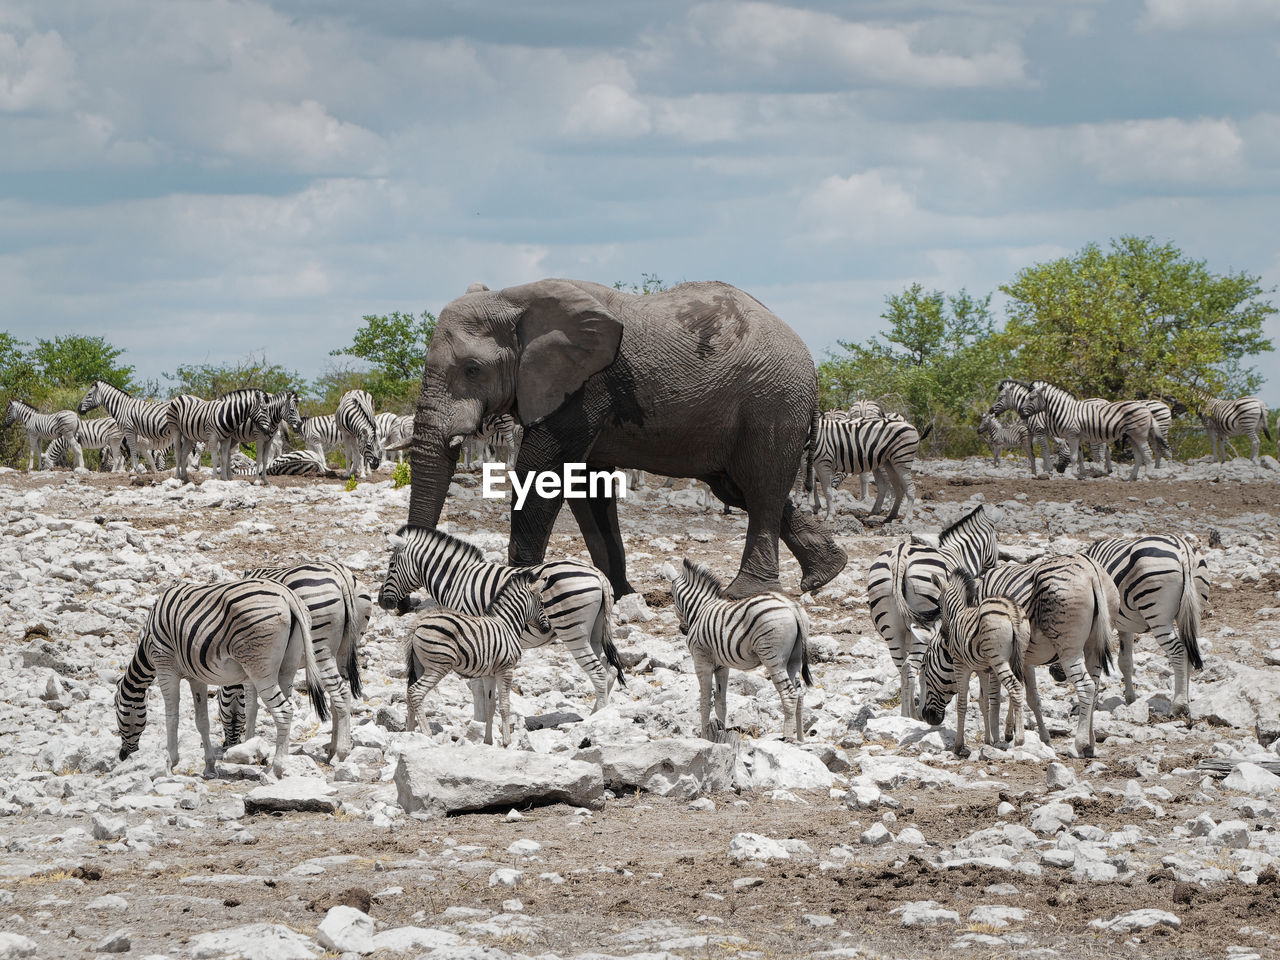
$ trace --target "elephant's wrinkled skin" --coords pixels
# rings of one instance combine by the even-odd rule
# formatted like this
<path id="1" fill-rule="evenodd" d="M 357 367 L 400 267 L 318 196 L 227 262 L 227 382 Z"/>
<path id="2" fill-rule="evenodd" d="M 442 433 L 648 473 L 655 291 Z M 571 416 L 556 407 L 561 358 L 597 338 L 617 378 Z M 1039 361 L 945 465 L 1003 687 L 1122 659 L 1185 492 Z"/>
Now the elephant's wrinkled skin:
<path id="1" fill-rule="evenodd" d="M 558 470 L 566 462 L 585 462 L 592 468 L 636 468 L 667 476 L 701 478 L 725 503 L 746 509 L 749 523 L 741 569 L 726 594 L 736 597 L 778 588 L 778 533 L 802 564 L 802 590 L 816 589 L 840 572 L 847 558 L 816 519 L 798 514 L 788 498 L 817 410 L 818 389 L 812 356 L 797 335 L 755 299 L 725 283 L 686 283 L 662 293 L 637 296 L 588 282 L 551 279 L 493 292 L 477 285 L 442 309 L 426 361 L 414 429 L 409 522 L 433 527 L 439 519 L 462 438 L 476 431 L 485 416 L 511 411 L 526 426 L 516 471 Z M 615 500 L 569 500 L 595 564 L 609 577 L 617 597 L 634 590 L 627 582 Z M 562 497 L 541 498 L 531 491 L 523 509 L 511 514 L 510 562 L 529 565 L 542 560 Z"/>

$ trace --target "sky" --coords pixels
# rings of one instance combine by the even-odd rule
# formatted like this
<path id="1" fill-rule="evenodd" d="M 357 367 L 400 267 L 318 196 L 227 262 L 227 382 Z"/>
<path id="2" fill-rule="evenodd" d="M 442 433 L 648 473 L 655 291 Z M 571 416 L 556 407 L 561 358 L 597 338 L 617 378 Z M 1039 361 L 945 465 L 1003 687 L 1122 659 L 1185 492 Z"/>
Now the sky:
<path id="1" fill-rule="evenodd" d="M 259 353 L 308 377 L 321 375 L 367 313 L 438 310 L 477 280 L 495 289 L 553 275 L 598 281 L 723 279 L 753 294 L 798 331 L 819 359 L 839 340 L 861 340 L 880 331 L 884 298 L 910 284 L 985 295 L 1029 265 L 1130 233 L 1173 242 L 1217 272 L 1247 270 L 1275 288 L 1280 276 L 1280 0 L 822 0 L 810 3 L 557 0 L 276 0 L 267 3 L 212 0 L 0 0 L 0 328 L 24 339 L 71 333 L 104 335 L 148 379 L 185 364 L 234 362 Z M 1271 406 L 1280 406 L 1280 355 L 1259 357 Z M 1280 345 L 1280 319 L 1267 330 Z"/>

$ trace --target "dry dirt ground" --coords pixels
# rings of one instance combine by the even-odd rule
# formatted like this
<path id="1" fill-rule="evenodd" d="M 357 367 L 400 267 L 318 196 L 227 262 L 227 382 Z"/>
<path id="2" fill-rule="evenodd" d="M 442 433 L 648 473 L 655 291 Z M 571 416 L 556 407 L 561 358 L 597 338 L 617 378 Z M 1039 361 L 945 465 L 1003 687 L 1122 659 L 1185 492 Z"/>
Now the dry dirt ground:
<path id="1" fill-rule="evenodd" d="M 1186 883 L 1165 870 L 1137 874 L 1131 881 L 1093 884 L 1056 869 L 1032 877 L 983 867 L 935 868 L 926 850 L 858 846 L 859 835 L 885 813 L 849 810 L 835 791 L 794 791 L 799 801 L 760 794 L 716 795 L 714 811 L 689 809 L 687 802 L 644 794 L 619 796 L 587 815 L 560 805 L 530 809 L 514 822 L 495 812 L 425 822 L 401 816 L 388 825 L 353 816 L 298 813 L 250 816 L 227 830 L 208 815 L 206 828 L 186 830 L 181 810 L 153 817 L 155 842 L 104 856 L 66 858 L 55 845 L 35 847 L 33 837 L 87 825 L 87 817 L 52 823 L 35 808 L 0 822 L 0 931 L 20 932 L 39 944 L 39 956 L 85 956 L 113 929 L 128 931 L 132 955 L 190 956 L 188 940 L 202 932 L 270 920 L 313 937 L 324 910 L 340 902 L 358 906 L 389 927 L 412 925 L 445 929 L 484 946 L 415 950 L 412 956 L 526 956 L 836 957 L 1062 956 L 1222 957 L 1275 956 L 1280 945 L 1280 880 L 1271 866 L 1254 885 Z M 1261 514 L 1274 534 L 1279 485 L 1273 482 L 1050 480 L 1036 482 L 1011 469 L 1007 478 L 965 481 L 945 476 L 918 475 L 921 511 L 913 526 L 928 526 L 931 512 L 981 495 L 989 503 L 1049 496 L 1106 525 L 1159 497 L 1166 532 L 1194 532 L 1204 548 L 1210 530 Z M 97 475 L 72 482 L 78 498 L 53 497 L 42 513 L 84 502 L 82 519 L 122 520 L 167 539 L 229 532 L 246 517 L 276 524 L 270 533 L 227 537 L 207 557 L 233 568 L 261 561 L 334 554 L 336 545 L 379 553 L 381 537 L 404 517 L 401 505 L 375 506 L 382 530 L 334 529 L 319 518 L 267 508 L 195 510 L 113 502 L 112 493 L 130 479 Z M 986 761 L 976 752 L 954 772 L 1001 778 L 1002 790 L 903 787 L 895 790 L 890 829 L 916 825 L 932 845 L 944 846 L 992 824 L 1002 800 L 1029 812 L 1046 792 L 1042 765 Z M 702 511 L 685 499 L 642 494 L 622 506 L 634 583 L 659 609 L 667 600 L 655 568 L 666 558 L 649 540 L 672 537 L 695 559 L 712 560 L 728 574 L 742 534 L 743 518 Z M 1167 825 L 1190 820 L 1206 809 L 1195 763 L 1213 752 L 1218 728 L 1164 721 L 1192 733 L 1170 741 L 1159 764 Z M 1142 817 L 1116 811 L 1148 748 L 1124 737 L 1098 745 L 1103 766 L 1087 775 L 1096 797 L 1075 805 L 1079 820 L 1116 831 Z M 1280 577 L 1271 572 L 1212 595 L 1205 633 L 1253 622 L 1258 609 L 1279 606 Z M 803 862 L 736 863 L 725 856 L 731 839 L 742 831 L 803 840 L 817 855 Z M 814 627 L 844 645 L 874 634 L 865 602 L 826 603 L 817 597 Z M 1181 918 L 1181 929 L 1118 934 L 1089 927 L 1089 921 L 1147 907 L 1169 910 Z M 849 573 L 862 584 L 871 558 L 907 532 L 899 523 L 839 537 L 851 554 Z M 474 501 L 451 507 L 448 518 L 459 532 L 505 530 L 506 504 Z M 905 927 L 893 907 L 930 899 L 958 912 L 960 923 Z M 1027 918 L 1004 929 L 964 920 L 979 904 L 1021 907 Z M 29 489 L 68 484 L 68 475 L 7 474 L 0 481 L 10 503 Z M 582 542 L 564 510 L 549 552 L 580 554 Z M 518 888 L 488 886 L 493 869 L 517 865 L 528 879 Z M 248 789 L 242 780 L 207 784 L 201 804 Z M 1233 650 L 1243 662 L 1263 663 L 1264 639 Z M 506 852 L 522 837 L 542 844 L 534 861 Z M 819 685 L 850 665 L 838 658 L 816 665 Z M 852 845 L 856 856 L 836 864 L 818 862 L 840 845 Z M 340 482 L 279 479 L 279 486 L 341 486 Z M 782 582 L 794 592 L 798 569 L 788 556 Z M 91 906 L 106 894 L 119 895 L 127 905 Z M 15 644 L 20 625 L 6 623 L 2 642 Z M 293 873 L 301 862 L 323 857 L 341 858 Z M 1062 759 L 1082 779 L 1089 761 Z M 866 745 L 847 749 L 852 774 Z M 589 710 L 584 683 L 577 684 L 577 709 Z M 162 739 L 158 708 L 146 738 Z M 112 656 L 126 658 L 131 640 L 121 637 Z M 375 561 L 361 577 L 375 583 L 381 573 Z M 733 880 L 747 876 L 761 882 L 736 890 Z M 1214 819 L 1227 817 L 1226 802 L 1218 799 Z M 1043 535 L 1056 536 L 1051 515 Z M 1263 552 L 1275 559 L 1274 538 Z"/>

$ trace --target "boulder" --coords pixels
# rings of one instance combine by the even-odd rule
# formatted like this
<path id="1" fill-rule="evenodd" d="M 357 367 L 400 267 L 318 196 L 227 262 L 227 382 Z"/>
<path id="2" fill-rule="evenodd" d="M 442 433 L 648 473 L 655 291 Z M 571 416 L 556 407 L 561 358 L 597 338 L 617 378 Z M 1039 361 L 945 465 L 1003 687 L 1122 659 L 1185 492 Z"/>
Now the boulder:
<path id="1" fill-rule="evenodd" d="M 9 932 L 0 932 L 0 959 L 14 958 L 30 957 L 36 954 L 37 944 L 26 936 Z"/>
<path id="2" fill-rule="evenodd" d="M 328 949 L 338 953 L 353 952 L 363 954 L 372 952 L 376 947 L 374 937 L 374 919 L 362 911 L 350 906 L 335 906 L 329 910 L 318 928 L 318 938 L 321 944 Z"/>
<path id="3" fill-rule="evenodd" d="M 280 924 L 256 923 L 244 926 L 193 936 L 189 945 L 195 960 L 232 956 L 246 960 L 310 960 L 321 953 L 310 939 Z"/>
<path id="4" fill-rule="evenodd" d="M 1257 764 L 1241 761 L 1224 780 L 1222 787 L 1264 797 L 1280 797 L 1280 777 Z"/>
<path id="5" fill-rule="evenodd" d="M 575 759 L 601 766 L 605 785 L 616 792 L 639 789 L 662 796 L 674 795 L 682 799 L 690 799 L 701 794 L 731 790 L 734 786 L 735 751 L 732 746 L 696 738 L 673 738 L 633 744 L 602 744 L 577 752 Z"/>
<path id="6" fill-rule="evenodd" d="M 943 908 L 939 903 L 930 900 L 905 903 L 891 910 L 891 914 L 900 916 L 902 926 L 933 926 L 944 923 L 959 923 L 959 915 L 956 911 Z"/>
<path id="7" fill-rule="evenodd" d="M 831 789 L 834 776 L 815 755 L 796 745 L 784 741 L 755 740 L 740 742 L 735 773 L 736 786 L 741 790 L 802 789 Z"/>
<path id="8" fill-rule="evenodd" d="M 305 776 L 283 778 L 279 781 L 260 785 L 248 793 L 244 799 L 246 814 L 265 812 L 288 811 L 330 813 L 337 812 L 342 802 L 335 796 L 336 788 L 321 779 Z"/>
<path id="9" fill-rule="evenodd" d="M 394 777 L 399 805 L 407 812 L 438 816 L 467 811 L 569 802 L 578 806 L 599 807 L 602 802 L 604 786 L 601 766 L 555 755 L 547 755 L 483 745 L 423 749 L 399 756 Z"/>
<path id="10" fill-rule="evenodd" d="M 410 927 L 400 927 L 374 934 L 374 950 L 395 953 L 415 953 L 419 951 L 431 951 L 439 948 L 459 946 L 462 942 L 462 938 L 451 932 L 432 928 Z"/>
<path id="11" fill-rule="evenodd" d="M 778 840 L 758 834 L 744 832 L 734 836 L 729 845 L 728 855 L 731 860 L 744 860 L 765 861 L 773 859 L 789 859 L 795 854 L 810 852 L 804 842 L 793 840 Z"/>
<path id="12" fill-rule="evenodd" d="M 1148 908 L 1131 911 L 1117 916 L 1110 920 L 1098 919 L 1092 920 L 1088 926 L 1097 929 L 1107 929 L 1117 932 L 1129 932 L 1148 929 L 1159 926 L 1166 926 L 1176 930 L 1180 928 L 1181 922 L 1177 915 L 1161 910 Z"/>

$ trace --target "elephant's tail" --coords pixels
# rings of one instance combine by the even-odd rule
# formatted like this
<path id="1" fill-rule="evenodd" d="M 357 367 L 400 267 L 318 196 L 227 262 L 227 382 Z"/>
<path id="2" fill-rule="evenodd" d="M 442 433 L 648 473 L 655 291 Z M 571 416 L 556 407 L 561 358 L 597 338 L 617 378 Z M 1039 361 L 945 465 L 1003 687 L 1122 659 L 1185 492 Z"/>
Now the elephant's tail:
<path id="1" fill-rule="evenodd" d="M 805 471 L 804 492 L 809 493 L 813 491 L 815 473 L 814 466 L 819 438 L 820 425 L 822 417 L 819 409 L 815 406 L 812 412 L 811 423 L 805 450 Z"/>

